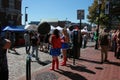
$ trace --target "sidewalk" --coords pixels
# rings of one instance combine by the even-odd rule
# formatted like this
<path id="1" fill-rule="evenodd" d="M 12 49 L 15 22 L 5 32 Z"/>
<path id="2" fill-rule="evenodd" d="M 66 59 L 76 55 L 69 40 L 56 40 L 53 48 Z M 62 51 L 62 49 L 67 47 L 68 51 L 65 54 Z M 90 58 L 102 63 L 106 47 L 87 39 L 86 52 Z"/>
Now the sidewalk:
<path id="1" fill-rule="evenodd" d="M 55 70 L 53 71 L 49 70 L 49 69 L 51 65 L 51 64 L 48 65 L 43 68 L 38 70 L 38 71 L 32 73 L 32 77 L 31 80 L 120 80 L 120 59 L 116 59 L 113 52 L 109 52 L 108 56 L 108 60 L 111 62 L 101 64 L 100 61 L 101 61 L 100 59 L 101 57 L 100 50 L 95 50 L 94 47 L 89 46 L 89 47 L 86 48 L 81 50 L 81 57 L 77 60 L 75 60 L 75 65 L 73 65 L 73 59 L 68 59 L 67 64 L 67 66 L 60 66 L 60 69 L 59 70 Z M 17 80 L 26 80 L 26 77 L 24 76 Z"/>

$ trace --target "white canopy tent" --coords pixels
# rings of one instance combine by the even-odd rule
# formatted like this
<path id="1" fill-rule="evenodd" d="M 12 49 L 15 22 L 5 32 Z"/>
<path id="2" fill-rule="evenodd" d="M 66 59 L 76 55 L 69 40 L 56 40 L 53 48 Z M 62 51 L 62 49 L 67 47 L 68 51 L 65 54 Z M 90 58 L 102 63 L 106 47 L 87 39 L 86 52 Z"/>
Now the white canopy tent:
<path id="1" fill-rule="evenodd" d="M 55 27 L 51 25 L 50 28 L 51 26 L 51 30 L 57 29 Z"/>
<path id="2" fill-rule="evenodd" d="M 62 32 L 63 28 L 59 26 L 57 26 L 56 29 L 57 29 L 61 32 Z"/>
<path id="3" fill-rule="evenodd" d="M 56 28 L 55 27 L 51 25 L 50 27 L 51 29 L 50 30 L 51 35 Z"/>
<path id="4" fill-rule="evenodd" d="M 33 24 L 29 24 L 27 25 L 26 25 L 24 29 L 32 31 L 37 31 L 38 26 Z"/>

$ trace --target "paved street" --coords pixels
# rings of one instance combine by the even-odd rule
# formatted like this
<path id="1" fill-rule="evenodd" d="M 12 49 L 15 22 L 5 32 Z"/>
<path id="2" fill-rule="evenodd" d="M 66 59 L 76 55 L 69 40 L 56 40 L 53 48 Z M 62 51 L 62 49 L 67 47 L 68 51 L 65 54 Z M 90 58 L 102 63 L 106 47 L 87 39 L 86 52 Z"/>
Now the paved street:
<path id="1" fill-rule="evenodd" d="M 8 80 L 17 80 L 17 78 L 18 78 L 25 75 L 26 73 L 26 60 L 27 54 L 25 52 L 25 47 L 19 47 L 21 48 L 16 48 L 17 53 L 18 51 L 17 55 L 16 53 L 12 51 L 11 53 L 8 53 L 8 58 L 9 72 L 10 75 L 9 76 L 10 79 Z M 32 72 L 36 71 L 46 65 L 50 63 L 51 61 L 51 57 L 48 53 L 44 53 L 39 51 L 39 59 L 40 57 L 39 61 L 36 61 L 35 58 L 32 58 L 31 66 L 31 70 Z"/>
<path id="2" fill-rule="evenodd" d="M 25 47 L 20 47 L 15 49 L 17 50 L 15 51 L 19 52 L 16 54 L 15 52 L 11 51 L 11 53 L 6 54 L 8 55 L 8 59 L 9 73 L 9 80 L 16 80 L 20 77 L 26 75 L 26 60 L 27 54 L 25 52 Z M 37 62 L 34 58 L 32 58 L 31 69 L 32 72 L 34 72 L 40 69 L 41 68 L 45 68 L 42 66 L 45 66 L 50 63 L 51 63 L 51 57 L 48 53 L 44 53 L 39 51 L 39 55 L 40 61 Z M 90 45 L 94 45 L 94 43 L 89 43 L 91 44 L 87 44 Z"/>
<path id="3" fill-rule="evenodd" d="M 88 43 L 88 47 L 84 49 L 81 49 L 81 55 L 80 59 L 79 59 L 75 61 L 75 65 L 73 65 L 73 59 L 68 59 L 67 64 L 67 66 L 60 66 L 60 69 L 58 70 L 53 71 L 49 70 L 50 65 L 44 66 L 46 64 L 51 62 L 51 56 L 48 55 L 50 54 L 40 52 L 41 55 L 38 56 L 40 56 L 40 60 L 45 63 L 40 64 L 38 63 L 34 60 L 33 61 L 31 67 L 32 65 L 32 79 L 30 80 L 120 80 L 120 75 L 119 77 L 120 71 L 120 59 L 118 59 L 114 58 L 113 53 L 114 52 L 109 52 L 109 54 L 108 58 L 110 62 L 102 64 L 100 62 L 100 50 L 95 50 L 93 46 L 95 44 L 93 43 Z M 24 54 L 24 49 L 22 52 L 22 48 L 21 48 L 16 51 L 20 52 L 21 50 L 21 54 L 20 55 L 12 54 L 8 53 L 9 64 L 10 74 L 10 80 L 26 80 L 25 71 L 25 66 L 26 54 Z M 14 60 L 13 61 L 13 62 L 10 61 Z"/>

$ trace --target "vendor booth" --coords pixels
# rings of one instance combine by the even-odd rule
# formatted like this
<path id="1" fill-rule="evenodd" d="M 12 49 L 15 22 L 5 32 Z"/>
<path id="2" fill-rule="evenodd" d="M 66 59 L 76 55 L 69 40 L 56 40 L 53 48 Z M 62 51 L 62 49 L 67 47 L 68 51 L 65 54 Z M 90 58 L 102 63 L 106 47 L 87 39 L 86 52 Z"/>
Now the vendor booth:
<path id="1" fill-rule="evenodd" d="M 4 27 L 2 31 L 5 33 L 4 37 L 8 38 L 9 40 L 11 36 L 14 36 L 12 35 L 10 34 L 13 33 L 14 33 L 15 43 L 16 46 L 23 46 L 24 44 L 24 36 L 23 38 L 24 33 L 26 30 L 25 31 L 24 26 L 6 26 L 5 29 Z"/>

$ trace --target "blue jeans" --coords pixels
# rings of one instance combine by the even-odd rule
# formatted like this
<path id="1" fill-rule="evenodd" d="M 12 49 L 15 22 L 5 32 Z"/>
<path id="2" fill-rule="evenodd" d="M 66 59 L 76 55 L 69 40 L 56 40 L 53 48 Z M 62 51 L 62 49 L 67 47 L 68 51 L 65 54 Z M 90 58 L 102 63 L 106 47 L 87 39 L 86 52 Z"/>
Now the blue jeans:
<path id="1" fill-rule="evenodd" d="M 25 44 L 25 47 L 26 53 L 29 53 L 30 49 L 31 45 L 30 47 L 30 44 Z"/>
<path id="2" fill-rule="evenodd" d="M 35 56 L 37 60 L 38 58 L 38 46 L 32 46 L 32 55 L 34 55 L 35 50 L 36 52 Z"/>

